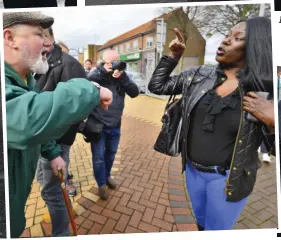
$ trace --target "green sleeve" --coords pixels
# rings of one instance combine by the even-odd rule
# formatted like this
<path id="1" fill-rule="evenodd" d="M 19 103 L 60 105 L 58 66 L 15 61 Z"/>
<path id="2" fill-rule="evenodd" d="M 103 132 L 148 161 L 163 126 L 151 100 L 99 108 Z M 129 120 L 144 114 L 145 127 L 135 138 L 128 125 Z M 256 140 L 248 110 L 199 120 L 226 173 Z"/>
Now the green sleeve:
<path id="1" fill-rule="evenodd" d="M 7 137 L 8 147 L 21 150 L 25 149 L 29 146 L 47 143 L 55 139 L 59 139 L 69 128 L 73 124 L 78 123 L 88 117 L 91 111 L 100 103 L 99 91 L 94 87 L 92 83 L 85 79 L 76 78 L 65 83 L 59 83 L 54 91 L 48 92 L 37 93 L 33 91 L 29 91 L 11 84 L 7 78 L 6 81 L 6 108 L 7 130 Z"/>
<path id="2" fill-rule="evenodd" d="M 61 156 L 62 150 L 59 144 L 56 143 L 56 141 L 51 141 L 46 144 L 41 145 L 41 156 L 50 161 L 60 156 Z"/>

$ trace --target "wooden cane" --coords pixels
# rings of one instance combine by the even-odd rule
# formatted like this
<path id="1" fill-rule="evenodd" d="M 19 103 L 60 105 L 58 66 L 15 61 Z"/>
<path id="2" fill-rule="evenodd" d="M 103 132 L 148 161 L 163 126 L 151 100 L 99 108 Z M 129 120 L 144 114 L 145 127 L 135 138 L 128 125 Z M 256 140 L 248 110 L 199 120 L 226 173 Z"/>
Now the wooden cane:
<path id="1" fill-rule="evenodd" d="M 59 170 L 58 172 L 59 180 L 61 184 L 61 188 L 63 193 L 63 195 L 67 209 L 71 224 L 73 231 L 73 235 L 76 236 L 77 236 L 77 232 L 76 225 L 74 221 L 74 218 L 72 210 L 72 206 L 71 206 L 69 198 L 65 188 L 65 182 L 63 177 L 63 173 L 62 170 Z"/>

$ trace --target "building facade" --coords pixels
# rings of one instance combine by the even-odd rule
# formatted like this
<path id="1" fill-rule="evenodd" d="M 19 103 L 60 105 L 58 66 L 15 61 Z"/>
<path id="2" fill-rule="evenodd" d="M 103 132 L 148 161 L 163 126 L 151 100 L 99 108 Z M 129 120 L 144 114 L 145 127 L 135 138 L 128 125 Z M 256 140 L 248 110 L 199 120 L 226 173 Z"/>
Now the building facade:
<path id="1" fill-rule="evenodd" d="M 157 52 L 157 18 L 163 18 L 167 26 L 166 35 L 166 40 L 163 49 L 162 55 L 167 55 L 169 52 L 168 44 L 175 38 L 175 33 L 169 29 L 179 26 L 179 20 L 178 15 L 179 11 L 184 11 L 181 9 L 177 9 L 167 14 L 164 14 L 125 33 L 117 37 L 110 40 L 100 47 L 98 51 L 98 59 L 102 59 L 102 53 L 108 49 L 115 49 L 120 55 L 120 60 L 127 62 L 127 70 L 140 72 L 146 76 L 150 75 L 158 62 L 160 58 L 159 52 Z M 183 58 L 182 68 L 186 68 L 201 64 L 204 64 L 205 46 L 206 42 L 196 27 L 187 19 L 181 19 L 181 21 L 185 21 L 185 27 L 188 34 L 188 38 L 186 42 L 186 49 Z M 185 17 L 185 14 L 181 15 Z"/>

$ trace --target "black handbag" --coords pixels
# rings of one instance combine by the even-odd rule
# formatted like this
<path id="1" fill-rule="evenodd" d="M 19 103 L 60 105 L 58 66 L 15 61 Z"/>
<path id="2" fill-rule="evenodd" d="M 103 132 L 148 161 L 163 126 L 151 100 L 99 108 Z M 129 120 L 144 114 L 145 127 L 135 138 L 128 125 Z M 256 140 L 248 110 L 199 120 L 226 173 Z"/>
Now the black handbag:
<path id="1" fill-rule="evenodd" d="M 163 124 L 160 132 L 154 146 L 154 150 L 163 154 L 170 156 L 175 157 L 179 155 L 181 151 L 180 146 L 180 138 L 182 126 L 182 98 L 176 99 L 176 95 L 171 95 L 165 108 L 164 114 L 161 120 Z M 200 68 L 199 66 L 193 77 L 196 75 Z M 177 82 L 176 82 L 174 86 L 173 92 L 174 92 Z M 193 79 L 189 83 L 189 87 Z"/>
<path id="2" fill-rule="evenodd" d="M 87 142 L 98 141 L 100 138 L 100 136 L 104 126 L 104 123 L 96 119 L 94 116 L 90 115 L 89 116 L 85 122 L 83 122 L 80 124 L 78 132 L 82 133 L 84 136 L 84 140 Z"/>

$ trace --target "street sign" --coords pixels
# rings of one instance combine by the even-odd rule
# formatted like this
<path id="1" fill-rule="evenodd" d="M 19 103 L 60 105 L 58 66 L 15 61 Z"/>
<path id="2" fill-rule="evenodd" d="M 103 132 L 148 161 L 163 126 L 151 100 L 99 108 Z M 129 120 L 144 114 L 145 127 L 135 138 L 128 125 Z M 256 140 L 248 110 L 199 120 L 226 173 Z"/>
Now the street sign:
<path id="1" fill-rule="evenodd" d="M 163 49 L 163 45 L 165 45 L 166 41 L 166 34 L 167 24 L 165 23 L 163 18 L 161 18 L 156 20 L 157 25 L 156 32 L 156 38 L 157 42 L 156 47 L 156 51 L 162 55 Z"/>

